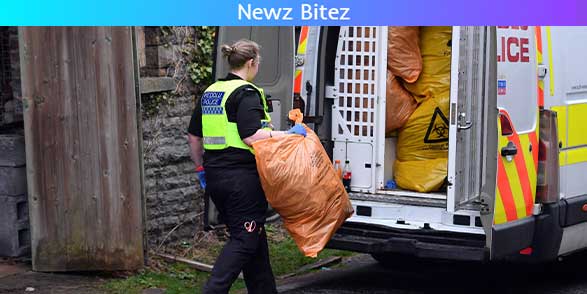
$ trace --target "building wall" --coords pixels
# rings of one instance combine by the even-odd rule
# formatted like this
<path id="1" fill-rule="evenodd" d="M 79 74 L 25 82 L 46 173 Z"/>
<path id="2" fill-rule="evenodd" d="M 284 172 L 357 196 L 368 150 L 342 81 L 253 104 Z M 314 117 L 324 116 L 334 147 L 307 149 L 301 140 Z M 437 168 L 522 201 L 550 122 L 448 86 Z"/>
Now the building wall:
<path id="1" fill-rule="evenodd" d="M 146 27 L 138 29 L 139 56 L 140 72 L 144 87 L 142 97 L 143 107 L 152 107 L 152 99 L 168 96 L 159 106 L 157 113 L 149 115 L 144 110 L 143 125 L 143 139 L 148 241 L 151 250 L 161 246 L 174 246 L 185 241 L 189 242 L 197 231 L 202 230 L 203 225 L 203 194 L 194 171 L 195 167 L 190 158 L 187 140 L 187 129 L 194 105 L 194 100 L 201 92 L 203 85 L 194 85 L 186 75 L 186 67 L 191 55 L 184 52 L 193 52 L 197 38 L 195 30 L 189 27 Z"/>
<path id="2" fill-rule="evenodd" d="M 19 48 L 18 41 L 18 31 L 17 27 L 0 27 L 0 115 L 0 126 L 21 122 L 23 121 L 22 114 L 21 92 L 20 73 Z"/>

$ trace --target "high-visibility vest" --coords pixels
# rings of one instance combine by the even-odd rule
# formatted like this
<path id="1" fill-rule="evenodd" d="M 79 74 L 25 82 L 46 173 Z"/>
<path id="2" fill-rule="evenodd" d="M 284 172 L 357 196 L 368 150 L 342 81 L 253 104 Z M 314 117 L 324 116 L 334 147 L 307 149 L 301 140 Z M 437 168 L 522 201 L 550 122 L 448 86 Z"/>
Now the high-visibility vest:
<path id="1" fill-rule="evenodd" d="M 235 122 L 229 122 L 225 106 L 227 100 L 235 90 L 243 86 L 248 85 L 259 92 L 263 106 L 264 118 L 260 121 L 263 128 L 268 128 L 271 119 L 268 113 L 268 108 L 265 95 L 262 89 L 247 81 L 240 79 L 233 79 L 235 80 L 218 81 L 207 88 L 203 94 L 201 99 L 202 117 L 203 145 L 205 150 L 222 150 L 231 147 L 249 150 L 254 153 L 253 148 L 244 143 L 241 139 Z"/>

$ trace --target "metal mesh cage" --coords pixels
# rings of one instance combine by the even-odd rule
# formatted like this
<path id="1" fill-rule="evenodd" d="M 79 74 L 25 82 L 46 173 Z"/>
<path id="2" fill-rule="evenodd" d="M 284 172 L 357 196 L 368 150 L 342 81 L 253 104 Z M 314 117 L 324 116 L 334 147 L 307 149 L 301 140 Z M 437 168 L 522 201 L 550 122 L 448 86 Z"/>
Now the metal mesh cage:
<path id="1" fill-rule="evenodd" d="M 339 45 L 336 63 L 335 89 L 338 101 L 334 105 L 335 113 L 340 114 L 338 127 L 333 130 L 334 137 L 342 137 L 346 139 L 350 136 L 368 139 L 375 136 L 375 110 L 377 99 L 375 82 L 377 65 L 381 62 L 376 54 L 376 40 L 378 32 L 378 27 L 342 27 L 340 33 L 341 41 Z"/>

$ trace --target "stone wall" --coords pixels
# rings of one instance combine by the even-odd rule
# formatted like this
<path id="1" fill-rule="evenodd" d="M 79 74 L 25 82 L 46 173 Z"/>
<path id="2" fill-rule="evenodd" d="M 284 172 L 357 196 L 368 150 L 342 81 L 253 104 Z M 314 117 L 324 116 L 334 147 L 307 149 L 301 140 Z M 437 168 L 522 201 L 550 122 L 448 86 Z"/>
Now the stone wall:
<path id="1" fill-rule="evenodd" d="M 147 213 L 146 220 L 149 248 L 156 249 L 161 244 L 174 246 L 184 241 L 189 241 L 203 226 L 203 194 L 194 171 L 194 166 L 189 157 L 189 148 L 187 142 L 187 129 L 194 105 L 194 98 L 198 96 L 205 85 L 194 85 L 186 74 L 186 67 L 195 50 L 197 41 L 196 31 L 191 27 L 137 27 L 138 52 L 143 103 L 165 94 L 168 99 L 162 103 L 154 115 L 144 115 L 142 120 L 146 203 Z M 2 27 L 0 31 L 1 61 L 2 67 L 0 115 L 0 126 L 7 126 L 17 122 L 22 123 L 22 114 L 19 52 L 17 27 Z"/>
<path id="2" fill-rule="evenodd" d="M 189 156 L 189 147 L 187 141 L 187 129 L 194 105 L 194 97 L 198 96 L 202 86 L 194 85 L 186 76 L 186 65 L 190 55 L 184 52 L 190 52 L 197 37 L 193 28 L 185 27 L 162 28 L 158 27 L 146 27 L 138 29 L 139 56 L 142 90 L 142 100 L 144 105 L 148 105 L 151 100 L 166 94 L 167 99 L 162 102 L 156 114 L 143 117 L 143 139 L 148 240 L 150 249 L 156 249 L 162 244 L 166 246 L 174 246 L 184 241 L 189 242 L 196 232 L 203 229 L 203 194 L 194 171 L 194 165 Z"/>
<path id="3" fill-rule="evenodd" d="M 0 92 L 0 125 L 6 125 L 21 122 L 23 121 L 22 111 L 21 94 L 20 67 L 18 37 L 18 27 L 2 27 L 0 30 Z"/>

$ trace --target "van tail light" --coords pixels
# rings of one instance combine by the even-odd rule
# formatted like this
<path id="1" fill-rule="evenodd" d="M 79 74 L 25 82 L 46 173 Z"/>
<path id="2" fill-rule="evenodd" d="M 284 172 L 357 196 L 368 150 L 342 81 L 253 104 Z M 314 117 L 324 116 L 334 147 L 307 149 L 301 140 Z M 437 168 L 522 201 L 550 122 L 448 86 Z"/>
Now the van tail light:
<path id="1" fill-rule="evenodd" d="M 559 174 L 560 170 L 559 161 L 559 150 L 557 120 L 557 113 L 550 110 L 540 110 L 540 117 L 539 141 L 538 162 L 537 189 L 536 202 L 541 203 L 556 203 L 559 199 Z"/>
<path id="2" fill-rule="evenodd" d="M 527 247 L 527 248 L 520 250 L 519 254 L 520 253 L 522 255 L 531 255 L 533 251 L 533 248 L 531 247 Z"/>
<path id="3" fill-rule="evenodd" d="M 499 115 L 501 127 L 501 135 L 504 136 L 509 136 L 513 134 L 513 129 L 512 124 L 510 120 L 506 115 L 502 114 Z"/>

